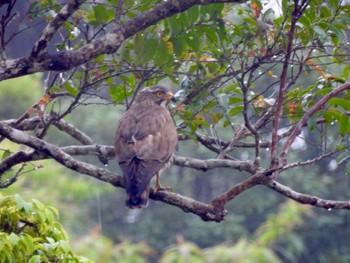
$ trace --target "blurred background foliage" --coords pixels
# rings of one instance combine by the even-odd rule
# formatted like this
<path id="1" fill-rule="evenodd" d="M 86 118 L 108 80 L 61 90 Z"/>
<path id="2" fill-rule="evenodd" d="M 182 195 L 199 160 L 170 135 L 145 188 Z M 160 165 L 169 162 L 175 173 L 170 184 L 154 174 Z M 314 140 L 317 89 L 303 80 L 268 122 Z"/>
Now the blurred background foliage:
<path id="1" fill-rule="evenodd" d="M 12 187 L 0 190 L 6 197 L 1 197 L 0 209 L 10 208 L 31 217 L 31 211 L 23 208 L 26 203 L 45 214 L 47 210 L 36 201 L 28 201 L 34 198 L 49 206 L 57 207 L 60 215 L 59 220 L 68 234 L 72 250 L 64 245 L 68 238 L 60 226 L 61 234 L 51 244 L 59 243 L 71 256 L 82 255 L 96 262 L 165 262 L 325 262 L 349 262 L 350 258 L 350 214 L 346 211 L 332 210 L 328 211 L 296 204 L 263 187 L 256 187 L 241 194 L 227 206 L 229 214 L 222 223 L 204 222 L 195 216 L 163 203 L 151 201 L 150 206 L 142 211 L 129 211 L 124 206 L 124 191 L 93 179 L 73 172 L 50 160 L 27 163 L 21 170 L 25 172 Z M 133 92 L 138 83 L 142 81 L 147 85 L 162 82 L 177 90 L 182 89 L 186 92 L 223 72 L 231 62 L 228 58 L 234 54 L 243 57 L 242 63 L 251 63 L 254 57 L 265 51 L 261 49 L 267 39 L 256 37 L 263 28 L 252 16 L 250 6 L 245 5 L 237 10 L 230 5 L 226 10 L 222 4 L 192 8 L 186 12 L 167 19 L 125 42 L 117 56 L 106 59 L 105 55 L 95 59 L 96 66 L 89 76 L 92 80 L 97 76 L 107 76 L 99 91 L 105 97 L 111 98 L 112 103 L 101 102 L 96 97 L 67 116 L 66 120 L 85 132 L 99 144 L 112 145 L 114 133 L 120 114 L 126 109 L 120 106 Z M 177 123 L 185 122 L 189 128 L 182 132 L 190 136 L 197 129 L 207 133 L 205 122 L 220 123 L 218 132 L 222 138 L 229 136 L 225 119 L 226 112 L 239 124 L 242 120 L 240 116 L 242 96 L 234 82 L 213 96 L 207 92 L 200 94 L 182 116 L 176 116 Z M 280 175 L 280 180 L 297 191 L 314 194 L 323 198 L 350 200 L 350 179 L 346 172 L 347 161 L 334 168 L 328 158 L 316 165 L 289 170 Z M 218 169 L 205 172 L 173 167 L 163 176 L 163 182 L 182 194 L 204 202 L 210 201 L 213 197 L 246 178 L 246 174 L 237 171 Z M 20 116 L 43 96 L 42 74 L 0 82 L 0 119 L 14 119 Z M 75 15 L 96 30 L 95 36 L 99 34 L 102 27 L 108 30 L 114 17 L 108 6 L 116 6 L 117 1 L 107 1 L 108 5 L 85 5 Z M 312 11 L 319 4 L 315 0 L 301 24 L 300 45 L 304 45 L 315 35 L 319 36 L 317 45 L 322 44 L 322 39 L 327 37 L 329 28 L 321 23 Z M 274 65 L 271 69 L 267 67 L 254 80 L 255 94 L 262 93 L 264 101 L 275 93 L 273 87 L 277 82 L 273 75 L 280 75 L 280 65 Z M 306 136 L 309 143 L 307 148 L 296 148 L 290 155 L 290 160 L 306 159 L 317 155 L 320 149 L 311 145 L 319 140 L 315 130 L 309 129 Z M 324 79 L 310 66 L 309 70 L 301 74 L 295 86 L 303 85 L 304 90 L 311 85 L 330 88 L 331 84 Z M 217 157 L 199 144 L 194 142 L 183 144 L 177 154 L 204 159 Z M 128 20 L 159 1 L 125 1 L 126 12 L 122 15 Z M 329 65 L 331 59 L 323 58 L 318 60 L 329 72 L 338 72 L 341 78 L 348 77 L 348 64 L 339 62 L 342 50 L 338 49 L 339 55 L 334 58 L 335 64 Z M 74 35 L 75 23 L 65 23 L 65 33 L 70 41 L 56 47 L 61 50 L 80 47 L 82 41 Z M 72 139 L 64 136 L 52 126 L 47 136 L 48 141 L 61 146 L 72 144 Z M 318 13 L 321 20 L 335 15 L 336 5 L 330 0 L 331 9 L 324 8 Z M 247 149 L 239 149 L 234 152 L 238 159 L 249 159 L 254 151 Z M 19 147 L 5 140 L 1 143 L 0 156 L 8 150 L 16 151 Z M 33 2 L 32 10 L 46 4 L 59 11 L 59 5 L 52 5 L 52 1 Z M 288 95 L 304 103 L 301 89 L 296 88 Z M 339 20 L 331 40 L 335 42 L 342 38 Z M 66 82 L 64 87 L 72 96 L 78 90 L 74 83 Z M 66 101 L 58 99 L 50 106 L 56 109 L 65 108 Z M 10 234 L 0 240 L 14 246 L 17 238 Z M 119 169 L 114 161 L 110 161 L 107 168 L 115 172 Z M 205 116 L 204 124 L 193 117 L 199 112 Z M 36 224 L 53 226 L 57 224 L 56 219 Z M 104 167 L 96 158 L 89 157 L 86 161 Z M 330 128 L 329 136 L 338 137 L 339 130 Z M 262 108 L 251 109 L 253 117 L 262 112 Z M 34 12 L 39 17 L 47 18 L 51 14 Z M 263 160 L 270 154 L 267 149 L 261 155 Z M 228 93 L 235 94 L 234 99 L 226 100 Z M 238 25 L 225 28 L 225 23 Z M 266 94 L 260 90 L 270 87 Z M 115 76 L 106 75 L 111 72 L 117 72 Z M 73 77 L 78 80 L 80 71 Z M 15 217 L 6 220 L 17 222 Z M 4 200 L 11 200 L 5 207 Z M 39 262 L 37 256 L 31 262 Z M 189 33 L 185 28 L 194 28 Z M 232 63 L 237 68 L 243 65 Z M 6 256 L 1 249 L 0 256 Z M 214 59 L 223 63 L 213 63 Z M 185 76 L 178 72 L 187 72 Z M 201 40 L 203 34 L 206 41 Z M 0 213 L 9 214 L 5 210 Z"/>

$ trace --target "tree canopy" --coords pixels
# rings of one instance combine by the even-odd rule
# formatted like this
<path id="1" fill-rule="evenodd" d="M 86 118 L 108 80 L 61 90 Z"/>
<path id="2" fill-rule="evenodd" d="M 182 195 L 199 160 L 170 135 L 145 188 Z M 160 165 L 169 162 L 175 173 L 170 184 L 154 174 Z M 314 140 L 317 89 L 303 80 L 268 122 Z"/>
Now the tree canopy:
<path id="1" fill-rule="evenodd" d="M 321 198 L 311 192 L 301 193 L 285 184 L 280 175 L 287 173 L 293 178 L 293 171 L 328 159 L 332 165 L 330 171 L 340 167 L 347 171 L 349 139 L 349 41 L 348 37 L 349 7 L 340 1 L 284 0 L 267 9 L 262 1 L 198 0 L 139 1 L 107 0 L 97 4 L 82 0 L 72 0 L 63 4 L 54 0 L 34 1 L 20 5 L 14 0 L 2 2 L 0 81 L 40 72 L 44 73 L 41 98 L 22 115 L 0 121 L 1 140 L 7 139 L 21 146 L 16 149 L 4 148 L 0 165 L 1 187 L 5 188 L 15 183 L 19 176 L 26 176 L 25 164 L 36 160 L 53 159 L 63 166 L 82 174 L 90 176 L 119 188 L 124 186 L 123 177 L 108 169 L 107 162 L 114 162 L 114 148 L 110 145 L 105 145 L 69 122 L 68 117 L 77 114 L 82 107 L 88 107 L 92 113 L 98 105 L 123 105 L 127 108 L 141 87 L 159 83 L 170 86 L 176 94 L 178 101 L 172 110 L 180 141 L 180 147 L 190 147 L 186 144 L 201 145 L 205 158 L 196 152 L 187 152 L 187 156 L 175 155 L 174 166 L 203 171 L 202 177 L 208 176 L 216 169 L 228 170 L 231 179 L 213 196 L 204 202 L 177 190 L 152 193 L 150 197 L 199 216 L 206 221 L 222 221 L 227 213 L 225 206 L 234 199 L 247 190 L 262 185 L 297 202 L 327 209 L 350 209 L 349 201 Z M 25 45 L 23 56 L 17 57 L 13 47 L 17 37 L 29 30 L 35 32 Z M 50 135 L 51 126 L 74 139 L 69 145 L 60 146 Z M 82 159 L 78 156 L 94 156 L 102 165 Z M 238 182 L 235 174 L 243 174 L 244 178 Z M 115 129 L 114 123 L 105 129 Z M 34 30 L 43 25 L 43 31 Z M 192 183 L 200 184 L 200 178 Z"/>

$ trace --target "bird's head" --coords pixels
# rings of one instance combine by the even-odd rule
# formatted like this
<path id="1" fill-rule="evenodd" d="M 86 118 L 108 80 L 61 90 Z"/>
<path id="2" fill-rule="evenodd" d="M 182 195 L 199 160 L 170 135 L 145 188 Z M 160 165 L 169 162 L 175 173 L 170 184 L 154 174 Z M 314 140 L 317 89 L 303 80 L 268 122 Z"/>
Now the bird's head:
<path id="1" fill-rule="evenodd" d="M 162 86 L 158 85 L 154 85 L 154 86 L 147 87 L 142 90 L 138 95 L 136 99 L 137 102 L 140 102 L 149 101 L 158 105 L 165 107 L 170 101 L 174 99 L 174 96 L 172 92 L 171 92 L 166 88 Z"/>

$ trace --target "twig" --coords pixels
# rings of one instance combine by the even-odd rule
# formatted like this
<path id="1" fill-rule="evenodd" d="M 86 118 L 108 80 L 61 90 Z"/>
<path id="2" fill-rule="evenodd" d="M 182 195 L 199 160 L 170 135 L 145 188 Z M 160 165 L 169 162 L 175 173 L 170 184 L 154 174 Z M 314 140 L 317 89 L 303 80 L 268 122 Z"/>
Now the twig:
<path id="1" fill-rule="evenodd" d="M 48 43 L 52 38 L 60 26 L 78 9 L 80 5 L 86 1 L 87 0 L 71 0 L 70 3 L 66 4 L 61 10 L 60 12 L 56 14 L 56 15 L 45 28 L 37 41 L 34 46 L 31 53 L 31 57 L 36 57 L 42 55 L 46 50 Z"/>

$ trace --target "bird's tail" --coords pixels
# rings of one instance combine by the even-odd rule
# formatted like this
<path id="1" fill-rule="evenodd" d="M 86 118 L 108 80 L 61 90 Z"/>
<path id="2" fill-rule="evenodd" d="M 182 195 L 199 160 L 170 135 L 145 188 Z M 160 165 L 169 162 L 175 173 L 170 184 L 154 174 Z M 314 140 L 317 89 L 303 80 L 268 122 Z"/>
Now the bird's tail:
<path id="1" fill-rule="evenodd" d="M 136 191 L 133 191 L 133 189 L 129 189 L 132 191 L 127 191 L 127 197 L 125 203 L 126 206 L 131 209 L 139 209 L 144 208 L 148 206 L 149 184 L 144 191 L 140 193 L 136 188 Z"/>

